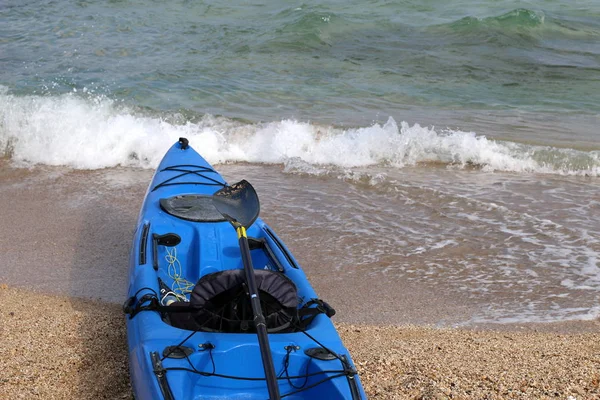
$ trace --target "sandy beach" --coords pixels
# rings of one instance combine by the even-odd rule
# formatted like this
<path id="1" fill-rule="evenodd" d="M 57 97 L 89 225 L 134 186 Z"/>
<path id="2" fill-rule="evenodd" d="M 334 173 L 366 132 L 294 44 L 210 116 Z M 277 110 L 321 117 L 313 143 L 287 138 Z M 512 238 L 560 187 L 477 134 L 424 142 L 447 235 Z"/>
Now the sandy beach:
<path id="1" fill-rule="evenodd" d="M 507 332 L 432 328 L 412 326 L 386 326 L 353 325 L 341 323 L 337 328 L 355 361 L 368 396 L 372 399 L 590 399 L 600 398 L 600 333 Z M 118 305 L 58 295 L 43 294 L 2 284 L 0 290 L 2 340 L 0 344 L 0 399 L 132 399 L 129 383 L 126 337 L 124 318 Z"/>
<path id="2" fill-rule="evenodd" d="M 130 399 L 125 321 L 120 307 L 125 291 L 127 256 L 136 214 L 151 171 L 129 171 L 73 172 L 50 168 L 44 171 L 4 168 L 0 202 L 6 205 L 0 224 L 0 257 L 2 264 L 0 271 L 0 399 Z M 354 358 L 369 398 L 378 399 L 589 399 L 600 398 L 600 324 L 599 320 L 536 324 L 472 324 L 466 329 L 434 327 L 435 321 L 448 321 L 469 311 L 469 307 L 462 307 L 459 298 L 449 299 L 424 286 L 365 279 L 357 274 L 334 280 L 323 266 L 302 257 L 310 254 L 309 243 L 293 242 L 316 290 L 338 310 L 335 320 L 343 340 Z M 345 287 L 353 287 L 353 297 L 349 298 Z"/>

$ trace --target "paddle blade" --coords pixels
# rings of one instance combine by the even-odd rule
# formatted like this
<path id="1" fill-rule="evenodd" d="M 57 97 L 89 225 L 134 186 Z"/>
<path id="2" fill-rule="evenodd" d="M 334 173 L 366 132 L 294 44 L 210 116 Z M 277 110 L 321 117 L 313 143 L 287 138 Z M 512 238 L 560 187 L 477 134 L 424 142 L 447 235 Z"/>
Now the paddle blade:
<path id="1" fill-rule="evenodd" d="M 250 227 L 257 218 L 259 214 L 260 208 L 258 196 L 255 190 L 249 182 L 243 180 L 232 185 L 224 187 L 213 194 L 213 203 L 216 209 L 236 228 L 240 226 L 246 228 Z"/>

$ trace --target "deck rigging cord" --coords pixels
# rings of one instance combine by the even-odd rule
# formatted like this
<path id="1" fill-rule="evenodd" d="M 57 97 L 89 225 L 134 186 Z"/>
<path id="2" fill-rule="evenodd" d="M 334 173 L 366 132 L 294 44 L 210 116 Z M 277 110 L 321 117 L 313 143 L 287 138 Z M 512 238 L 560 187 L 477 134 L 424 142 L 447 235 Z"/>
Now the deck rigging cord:
<path id="1" fill-rule="evenodd" d="M 340 361 L 343 369 L 339 370 L 324 370 L 311 373 L 308 373 L 309 368 L 312 358 L 308 358 L 304 375 L 290 376 L 288 372 L 290 353 L 296 349 L 292 346 L 286 346 L 286 355 L 283 361 L 283 369 L 277 376 L 276 380 L 287 380 L 290 386 L 296 390 L 280 395 L 281 399 L 310 389 L 331 380 L 341 377 L 350 377 L 356 375 L 357 371 L 353 368 L 345 358 L 341 357 L 335 352 L 324 345 L 318 340 L 303 329 L 301 326 L 290 320 L 297 330 L 305 335 L 319 346 L 327 351 Z M 226 379 L 250 381 L 266 381 L 266 377 L 261 378 L 219 374 L 217 373 L 212 351 L 215 347 L 212 343 L 208 342 L 201 345 L 200 351 L 208 351 L 212 366 L 212 372 L 200 371 L 194 366 L 187 353 L 183 352 L 185 358 L 190 367 L 163 367 L 163 372 L 172 371 L 183 371 L 208 377 L 213 376 Z M 161 359 L 162 362 L 173 352 L 179 348 L 197 333 L 202 331 L 198 330 L 194 330 L 186 337 L 175 346 L 171 346 L 169 350 Z M 335 374 L 318 381 L 306 386 L 310 377 L 324 374 Z M 293 379 L 304 379 L 303 385 L 298 386 L 294 385 L 291 381 Z"/>
<path id="2" fill-rule="evenodd" d="M 216 171 L 208 167 L 195 165 L 184 164 L 182 165 L 175 165 L 164 168 L 160 172 L 168 171 L 181 172 L 181 173 L 165 180 L 157 185 L 150 191 L 154 191 L 162 187 L 168 186 L 189 184 L 209 186 L 221 186 L 225 188 L 226 184 L 204 174 L 211 173 L 218 174 Z M 178 182 L 173 182 L 177 179 L 188 175 L 197 176 L 210 182 L 197 182 L 192 181 Z"/>
<path id="3" fill-rule="evenodd" d="M 289 317 L 288 322 L 294 327 L 296 331 L 302 333 L 324 350 L 340 361 L 342 369 L 334 370 L 325 370 L 308 373 L 309 368 L 312 358 L 309 357 L 304 374 L 300 375 L 290 376 L 288 371 L 291 352 L 296 350 L 295 346 L 286 346 L 286 353 L 284 357 L 282 370 L 276 377 L 276 381 L 287 380 L 290 386 L 296 390 L 282 394 L 281 399 L 310 389 L 331 380 L 341 377 L 345 377 L 349 380 L 357 374 L 355 368 L 350 364 L 345 356 L 340 356 L 306 331 L 302 321 Z M 212 366 L 212 372 L 198 370 L 194 365 L 186 352 L 181 351 L 190 367 L 162 367 L 161 373 L 169 371 L 183 371 L 208 377 L 213 376 L 226 379 L 253 381 L 267 381 L 266 377 L 261 378 L 227 375 L 217 373 L 212 351 L 215 347 L 212 343 L 208 342 L 199 346 L 201 351 L 208 351 Z M 124 306 L 125 312 L 130 314 L 130 319 L 140 311 L 155 311 L 160 312 L 172 307 L 157 307 L 159 302 L 157 293 L 151 288 L 145 287 L 138 290 L 135 295 L 127 302 L 129 310 Z M 198 332 L 203 332 L 201 328 L 212 320 L 208 319 L 189 334 L 175 346 L 171 346 L 164 352 L 160 362 L 165 361 L 174 351 L 183 350 L 182 346 Z M 312 383 L 307 386 L 310 377 L 325 374 L 334 374 Z M 291 379 L 305 379 L 299 387 L 292 383 Z M 137 296 L 144 290 L 149 291 L 136 302 Z M 318 304 L 314 299 L 309 301 L 303 306 Z M 223 308 L 214 311 L 217 316 Z"/>
<path id="4" fill-rule="evenodd" d="M 181 264 L 177 257 L 177 250 L 176 246 L 171 248 L 166 248 L 166 252 L 165 259 L 167 263 L 167 275 L 174 281 L 171 285 L 171 289 L 174 295 L 181 301 L 188 301 L 187 295 L 192 292 L 192 288 L 196 285 L 183 277 L 182 268 Z"/>

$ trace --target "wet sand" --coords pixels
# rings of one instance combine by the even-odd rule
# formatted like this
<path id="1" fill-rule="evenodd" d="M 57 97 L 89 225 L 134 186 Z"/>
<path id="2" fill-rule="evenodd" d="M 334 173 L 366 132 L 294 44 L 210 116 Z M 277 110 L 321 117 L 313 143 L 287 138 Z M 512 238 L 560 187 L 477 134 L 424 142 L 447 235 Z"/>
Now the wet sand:
<path id="1" fill-rule="evenodd" d="M 520 324 L 513 326 L 472 321 L 473 316 L 483 315 L 490 310 L 513 312 L 531 302 L 538 313 L 576 306 L 585 310 L 587 305 L 598 304 L 596 291 L 569 290 L 560 284 L 561 275 L 543 266 L 537 269 L 538 275 L 547 274 L 553 285 L 538 283 L 514 260 L 516 275 L 506 275 L 489 264 L 498 260 L 493 253 L 487 254 L 479 246 L 496 239 L 488 238 L 463 238 L 459 247 L 449 246 L 420 253 L 420 232 L 404 231 L 399 227 L 399 235 L 390 235 L 390 227 L 380 231 L 380 224 L 392 218 L 402 221 L 411 213 L 396 216 L 394 209 L 380 211 L 381 204 L 370 202 L 373 196 L 383 196 L 379 201 L 395 202 L 370 187 L 364 188 L 335 179 L 281 174 L 281 166 L 221 165 L 219 169 L 229 181 L 250 178 L 261 196 L 261 215 L 281 237 L 301 264 L 317 293 L 336 308 L 338 322 L 383 325 L 402 325 L 407 324 L 480 328 L 561 331 L 594 331 L 598 327 L 592 322 L 571 322 L 567 324 Z M 153 171 L 121 168 L 87 171 L 79 171 L 61 167 L 12 168 L 0 162 L 0 264 L 0 281 L 18 287 L 31 288 L 46 292 L 100 300 L 121 304 L 127 290 L 129 250 L 140 206 Z M 452 225 L 447 218 L 426 214 L 418 221 L 432 221 Z M 464 267 L 463 260 L 483 257 L 480 267 Z M 402 248 L 394 241 L 397 237 L 407 242 Z M 503 243 L 502 249 L 510 250 L 512 245 Z M 532 293 L 524 290 L 533 285 Z"/>
<path id="2" fill-rule="evenodd" d="M 600 333 L 561 334 L 534 332 L 503 332 L 432 328 L 411 326 L 372 326 L 338 323 L 338 329 L 356 364 L 368 397 L 372 399 L 555 399 L 591 399 L 600 397 Z M 119 305 L 58 295 L 48 295 L 0 284 L 0 323 L 2 338 L 0 342 L 0 398 L 83 399 L 132 399 L 129 382 L 126 337 L 124 318 Z"/>
<path id="3" fill-rule="evenodd" d="M 45 292 L 106 301 L 121 304 L 127 291 L 129 251 L 137 218 L 144 194 L 153 172 L 148 170 L 115 169 L 91 171 L 76 171 L 59 167 L 35 167 L 31 169 L 14 169 L 0 166 L 0 206 L 3 210 L 0 222 L 0 260 L 0 281 L 14 286 L 34 289 Z M 262 196 L 262 216 L 280 235 L 300 262 L 318 294 L 336 308 L 339 320 L 350 323 L 416 323 L 435 324 L 442 320 L 449 324 L 464 318 L 472 311 L 460 298 L 451 297 L 427 287 L 404 281 L 372 278 L 350 270 L 339 272 L 339 266 L 324 261 L 315 250 L 306 231 L 301 236 L 295 233 L 297 221 L 281 222 L 285 216 L 275 215 L 271 210 L 277 206 L 276 189 L 260 178 L 256 168 L 238 169 L 234 166 L 222 166 L 232 181 L 250 173 Z M 353 301 L 348 301 L 348 291 L 353 292 Z"/>

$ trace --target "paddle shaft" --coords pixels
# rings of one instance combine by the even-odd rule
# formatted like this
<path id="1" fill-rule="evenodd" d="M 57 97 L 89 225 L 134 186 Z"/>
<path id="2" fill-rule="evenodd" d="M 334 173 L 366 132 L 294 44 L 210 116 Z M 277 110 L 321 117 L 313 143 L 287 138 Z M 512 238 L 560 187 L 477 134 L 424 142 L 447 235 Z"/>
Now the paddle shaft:
<path id="1" fill-rule="evenodd" d="M 254 324 L 256 328 L 261 354 L 270 400 L 280 400 L 280 395 L 277 380 L 273 363 L 272 355 L 268 337 L 265 319 L 261 308 L 259 295 L 256 282 L 245 228 L 239 225 L 236 229 L 238 236 L 240 249 L 245 272 L 247 286 L 249 291 L 251 304 L 254 318 Z"/>

